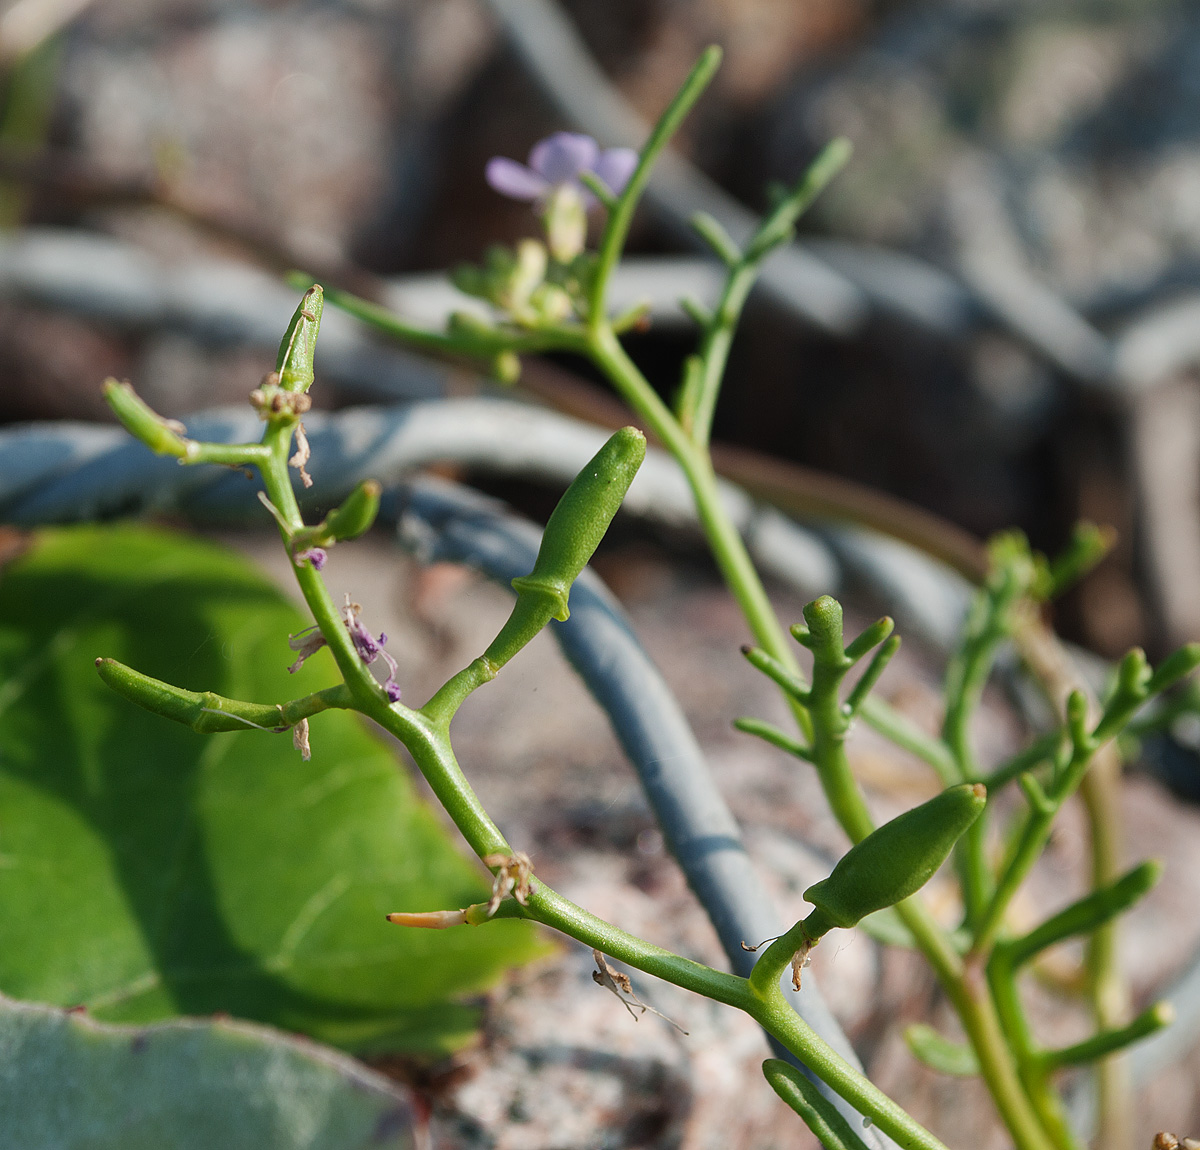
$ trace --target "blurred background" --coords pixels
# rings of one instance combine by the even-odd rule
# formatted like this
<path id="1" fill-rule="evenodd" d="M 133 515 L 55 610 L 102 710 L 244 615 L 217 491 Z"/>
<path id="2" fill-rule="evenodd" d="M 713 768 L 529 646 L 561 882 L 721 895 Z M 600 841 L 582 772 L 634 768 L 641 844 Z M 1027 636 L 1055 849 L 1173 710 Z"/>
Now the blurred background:
<path id="1" fill-rule="evenodd" d="M 1064 611 L 1063 627 L 1106 655 L 1139 641 L 1156 650 L 1200 632 L 1200 535 L 1192 369 L 1200 312 L 1200 12 L 1170 0 L 921 3 L 814 0 L 568 0 L 561 9 L 623 99 L 643 117 L 654 117 L 705 43 L 723 43 L 727 62 L 679 142 L 696 167 L 745 205 L 762 208 L 773 181 L 794 179 L 824 140 L 845 133 L 856 145 L 855 161 L 804 222 L 824 275 L 758 297 L 739 340 L 718 421 L 718 437 L 893 491 L 979 534 L 1019 524 L 1039 547 L 1054 548 L 1078 516 L 1117 526 L 1121 545 Z M 519 5 L 466 0 L 291 4 L 54 0 L 18 0 L 0 18 L 6 85 L 0 139 L 0 216 L 7 225 L 108 235 L 159 260 L 245 259 L 296 264 L 345 282 L 439 271 L 530 230 L 527 209 L 496 196 L 479 177 L 489 155 L 523 156 L 538 137 L 571 123 L 572 68 L 529 66 L 531 21 Z M 94 322 L 82 307 L 45 306 L 55 286 L 9 251 L 0 262 L 0 418 L 105 417 L 93 384 L 106 373 L 132 377 L 173 412 L 242 398 L 261 370 L 262 355 L 159 315 L 153 324 Z M 637 354 L 667 387 L 690 334 L 670 323 L 637 342 Z M 681 253 L 679 222 L 662 203 L 639 223 L 633 252 L 662 256 Z M 686 269 L 655 284 L 664 301 L 690 283 Z"/>
<path id="2" fill-rule="evenodd" d="M 1118 529 L 1114 552 L 1056 611 L 1059 632 L 1105 659 L 1140 643 L 1155 657 L 1200 632 L 1200 6 L 1183 0 L 676 0 L 334 0 L 17 0 L 0 10 L 0 421 L 109 420 L 97 386 L 107 374 L 131 379 L 150 403 L 171 416 L 243 400 L 272 363 L 283 269 L 300 268 L 434 323 L 456 304 L 443 276 L 454 265 L 533 231 L 529 209 L 493 194 L 481 177 L 489 156 L 518 157 L 553 129 L 585 130 L 611 144 L 659 113 L 705 44 L 722 43 L 726 62 L 677 142 L 687 165 L 657 188 L 636 223 L 623 293 L 654 299 L 654 322 L 629 345 L 656 385 L 669 391 L 693 337 L 674 301 L 712 289 L 712 272 L 686 236 L 686 218 L 700 202 L 728 218 L 767 207 L 773 183 L 794 180 L 829 137 L 849 136 L 855 158 L 802 223 L 801 256 L 778 266 L 752 300 L 736 343 L 714 433 L 720 442 L 883 490 L 979 537 L 1015 525 L 1052 552 L 1081 517 Z M 720 615 L 694 544 L 628 529 L 601 568 L 652 634 L 666 602 L 690 604 L 675 627 L 699 634 L 685 658 L 736 651 L 738 625 Z M 317 407 L 493 392 L 493 386 L 459 367 L 429 363 L 356 332 L 318 361 Z M 613 400 L 579 362 L 530 363 L 522 396 L 577 415 L 609 413 Z M 521 1127 L 519 1098 L 496 1114 L 468 1093 L 445 1145 L 550 1147 L 600 1144 L 495 1134 L 505 1121 Z M 683 702 L 726 739 L 730 688 L 679 679 Z M 474 479 L 537 518 L 552 504 L 542 487 L 457 467 L 444 472 Z M 1151 838 L 1167 819 L 1185 852 L 1196 816 L 1142 796 L 1133 817 Z M 562 844 L 577 849 L 629 807 L 593 794 Z M 434 621 L 454 604 L 455 586 L 409 571 L 406 594 Z M 612 1146 L 683 1146 L 677 1114 L 657 1118 Z M 616 835 L 646 868 L 661 849 L 637 808 Z M 886 1052 L 886 994 L 858 1019 L 859 1031 Z M 927 707 L 932 675 L 913 663 L 911 692 Z M 760 1134 L 728 1133 L 722 1145 L 774 1146 Z M 1193 905 L 1181 934 L 1180 947 L 1200 932 Z M 996 746 L 1006 744 L 1004 706 L 996 703 Z M 662 660 L 681 655 L 663 623 Z M 669 1073 L 646 1096 L 675 1091 Z M 881 985 L 871 958 L 861 985 Z M 1190 1094 L 1177 1117 L 1198 1116 Z M 1165 977 L 1165 959 L 1142 982 Z"/>

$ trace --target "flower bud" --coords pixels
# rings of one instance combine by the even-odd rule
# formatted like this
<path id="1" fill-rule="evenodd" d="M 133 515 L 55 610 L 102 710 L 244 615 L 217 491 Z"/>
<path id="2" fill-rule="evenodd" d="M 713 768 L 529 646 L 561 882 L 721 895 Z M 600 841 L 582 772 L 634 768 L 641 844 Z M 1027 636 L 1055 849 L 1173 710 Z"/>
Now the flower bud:
<path id="1" fill-rule="evenodd" d="M 949 788 L 927 802 L 891 820 L 859 842 L 838 862 L 830 876 L 807 889 L 803 897 L 818 908 L 804 920 L 810 938 L 815 940 L 833 927 L 850 928 L 867 915 L 905 900 L 923 886 L 947 858 L 957 840 L 977 818 L 986 805 L 986 789 L 980 784 L 964 784 Z"/>
<path id="2" fill-rule="evenodd" d="M 563 622 L 569 616 L 568 598 L 571 585 L 586 565 L 612 521 L 645 455 L 645 438 L 641 431 L 628 426 L 613 435 L 574 480 L 552 513 L 545 529 L 534 569 L 529 575 L 514 579 L 512 585 L 519 595 L 534 593 L 550 597 L 554 604 L 553 617 Z"/>
<path id="3" fill-rule="evenodd" d="M 331 540 L 352 540 L 366 532 L 374 522 L 379 509 L 381 494 L 381 486 L 376 480 L 367 480 L 358 484 L 344 502 L 326 516 L 323 534 Z"/>
<path id="4" fill-rule="evenodd" d="M 586 205 L 579 189 L 569 184 L 559 184 L 547 199 L 543 217 L 543 222 L 550 251 L 556 261 L 564 264 L 569 263 L 584 250 L 587 231 Z"/>
<path id="5" fill-rule="evenodd" d="M 544 282 L 548 261 L 546 247 L 536 240 L 525 239 L 518 244 L 514 259 L 501 283 L 497 285 L 496 302 L 509 312 L 516 314 L 526 309 L 534 292 Z"/>
<path id="6" fill-rule="evenodd" d="M 515 384 L 521 377 L 521 359 L 514 351 L 504 351 L 494 356 L 490 365 L 490 373 L 493 379 L 502 384 L 509 385 Z"/>
<path id="7" fill-rule="evenodd" d="M 323 288 L 315 283 L 305 293 L 290 321 L 279 349 L 275 370 L 279 377 L 279 386 L 288 391 L 305 392 L 313 382 L 315 349 L 323 308 Z"/>

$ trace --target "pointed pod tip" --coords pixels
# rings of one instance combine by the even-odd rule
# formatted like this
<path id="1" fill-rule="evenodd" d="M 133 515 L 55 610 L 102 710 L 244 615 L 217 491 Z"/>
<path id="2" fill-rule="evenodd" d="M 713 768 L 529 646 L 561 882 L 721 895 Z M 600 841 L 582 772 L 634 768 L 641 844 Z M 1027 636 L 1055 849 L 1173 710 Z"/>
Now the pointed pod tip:
<path id="1" fill-rule="evenodd" d="M 981 783 L 974 783 L 971 788 L 974 795 L 978 800 L 985 802 L 987 798 L 987 787 Z"/>

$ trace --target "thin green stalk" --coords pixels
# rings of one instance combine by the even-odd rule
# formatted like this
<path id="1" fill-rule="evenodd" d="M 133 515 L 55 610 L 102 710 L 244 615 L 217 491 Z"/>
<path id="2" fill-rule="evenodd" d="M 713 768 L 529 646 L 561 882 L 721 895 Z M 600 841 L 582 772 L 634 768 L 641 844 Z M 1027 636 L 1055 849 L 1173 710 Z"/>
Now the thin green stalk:
<path id="1" fill-rule="evenodd" d="M 898 746 L 926 762 L 936 773 L 944 786 L 950 786 L 962 781 L 958 774 L 956 763 L 942 740 L 923 731 L 902 714 L 878 697 L 868 696 L 858 711 L 866 723 Z"/>
<path id="2" fill-rule="evenodd" d="M 1093 890 L 1101 890 L 1116 880 L 1123 855 L 1120 810 L 1120 758 L 1112 745 L 1100 752 L 1079 788 L 1090 828 Z M 1120 966 L 1119 943 L 1120 924 L 1115 917 L 1097 927 L 1087 943 L 1086 962 L 1093 1019 L 1100 1031 L 1112 1030 L 1128 1020 L 1130 1009 L 1129 987 Z M 1133 1116 L 1133 1089 L 1126 1060 L 1118 1051 L 1100 1060 L 1095 1068 L 1097 1080 L 1098 1128 L 1110 1150 L 1124 1150 L 1134 1145 Z"/>
<path id="3" fill-rule="evenodd" d="M 1040 1052 L 1039 1061 L 1047 1071 L 1075 1065 L 1083 1065 L 1107 1058 L 1114 1052 L 1121 1050 L 1169 1025 L 1175 1016 L 1168 1004 L 1160 1002 L 1150 1007 L 1131 1022 L 1120 1028 L 1102 1032 L 1084 1041 L 1069 1047 Z"/>
<path id="4" fill-rule="evenodd" d="M 856 1072 L 813 1032 L 790 1006 L 777 985 L 748 1012 L 769 1033 L 800 1058 L 813 1073 L 863 1114 L 869 1116 L 875 1125 L 905 1150 L 947 1150 L 943 1143 L 920 1125 L 899 1106 L 867 1079 Z"/>
<path id="5" fill-rule="evenodd" d="M 984 781 L 989 790 L 989 797 L 993 797 L 1005 785 L 1022 774 L 1052 760 L 1059 751 L 1063 736 L 1061 730 L 1055 730 L 1041 736 L 1028 746 L 997 767 Z"/>
<path id="6" fill-rule="evenodd" d="M 689 382 L 692 405 L 681 410 L 681 418 L 692 442 L 701 449 L 708 444 L 718 396 L 738 323 L 748 297 L 758 277 L 763 260 L 791 237 L 797 219 L 848 161 L 851 149 L 848 140 L 839 138 L 830 142 L 807 170 L 795 189 L 781 199 L 750 240 L 744 253 L 739 250 L 716 220 L 702 216 L 693 223 L 730 267 L 719 303 L 705 328 L 698 355 L 700 367 L 697 377 Z"/>
<path id="7" fill-rule="evenodd" d="M 997 952 L 988 969 L 988 978 L 996 1008 L 1016 1060 L 1022 1084 L 1043 1126 L 1060 1150 L 1081 1150 L 1071 1130 L 1062 1102 L 1051 1085 L 1046 1071 L 1039 1058 L 1039 1051 L 1019 1000 L 1016 969 L 1006 955 Z"/>
<path id="8" fill-rule="evenodd" d="M 707 454 L 695 448 L 671 413 L 624 350 L 610 328 L 602 326 L 593 333 L 590 351 L 593 359 L 678 462 L 690 486 L 703 531 L 727 586 L 737 601 L 757 643 L 796 676 L 800 674 L 799 664 L 740 536 L 722 507 L 715 474 Z M 812 733 L 807 710 L 793 698 L 787 700 L 801 730 L 807 738 Z"/>
<path id="9" fill-rule="evenodd" d="M 638 165 L 609 214 L 600 243 L 589 296 L 589 316 L 594 333 L 607 323 L 606 305 L 609 282 L 624 249 L 625 243 L 638 203 L 649 181 L 652 170 L 660 155 L 709 83 L 720 64 L 723 52 L 715 44 L 703 52 L 666 110 L 659 119 L 640 152 Z"/>

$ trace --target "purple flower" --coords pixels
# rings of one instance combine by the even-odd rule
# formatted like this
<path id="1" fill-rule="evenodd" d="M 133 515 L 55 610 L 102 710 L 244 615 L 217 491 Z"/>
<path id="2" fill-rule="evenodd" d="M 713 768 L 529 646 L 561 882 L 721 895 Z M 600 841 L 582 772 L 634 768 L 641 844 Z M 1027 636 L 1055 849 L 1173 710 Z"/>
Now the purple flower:
<path id="1" fill-rule="evenodd" d="M 578 181 L 581 172 L 592 172 L 616 195 L 624 190 L 638 163 L 638 153 L 632 149 L 619 147 L 601 150 L 595 140 L 584 134 L 557 132 L 534 145 L 529 154 L 527 166 L 505 157 L 492 157 L 485 169 L 487 182 L 493 189 L 510 198 L 525 201 L 543 200 L 556 187 L 566 184 L 576 186 L 590 202 L 594 198 Z"/>
<path id="2" fill-rule="evenodd" d="M 305 560 L 309 560 L 315 570 L 321 571 L 327 561 L 328 555 L 325 549 L 318 547 L 314 547 L 299 552 L 294 555 L 294 562 L 298 566 Z"/>
<path id="3" fill-rule="evenodd" d="M 360 622 L 358 616 L 361 609 L 358 604 L 352 602 L 347 594 L 343 611 L 344 621 L 359 657 L 368 666 L 378 658 L 382 658 L 388 668 L 389 673 L 382 686 L 390 702 L 398 702 L 401 696 L 401 691 L 395 680 L 398 669 L 397 663 L 383 648 L 387 641 L 387 635 L 381 632 L 377 640 Z"/>

